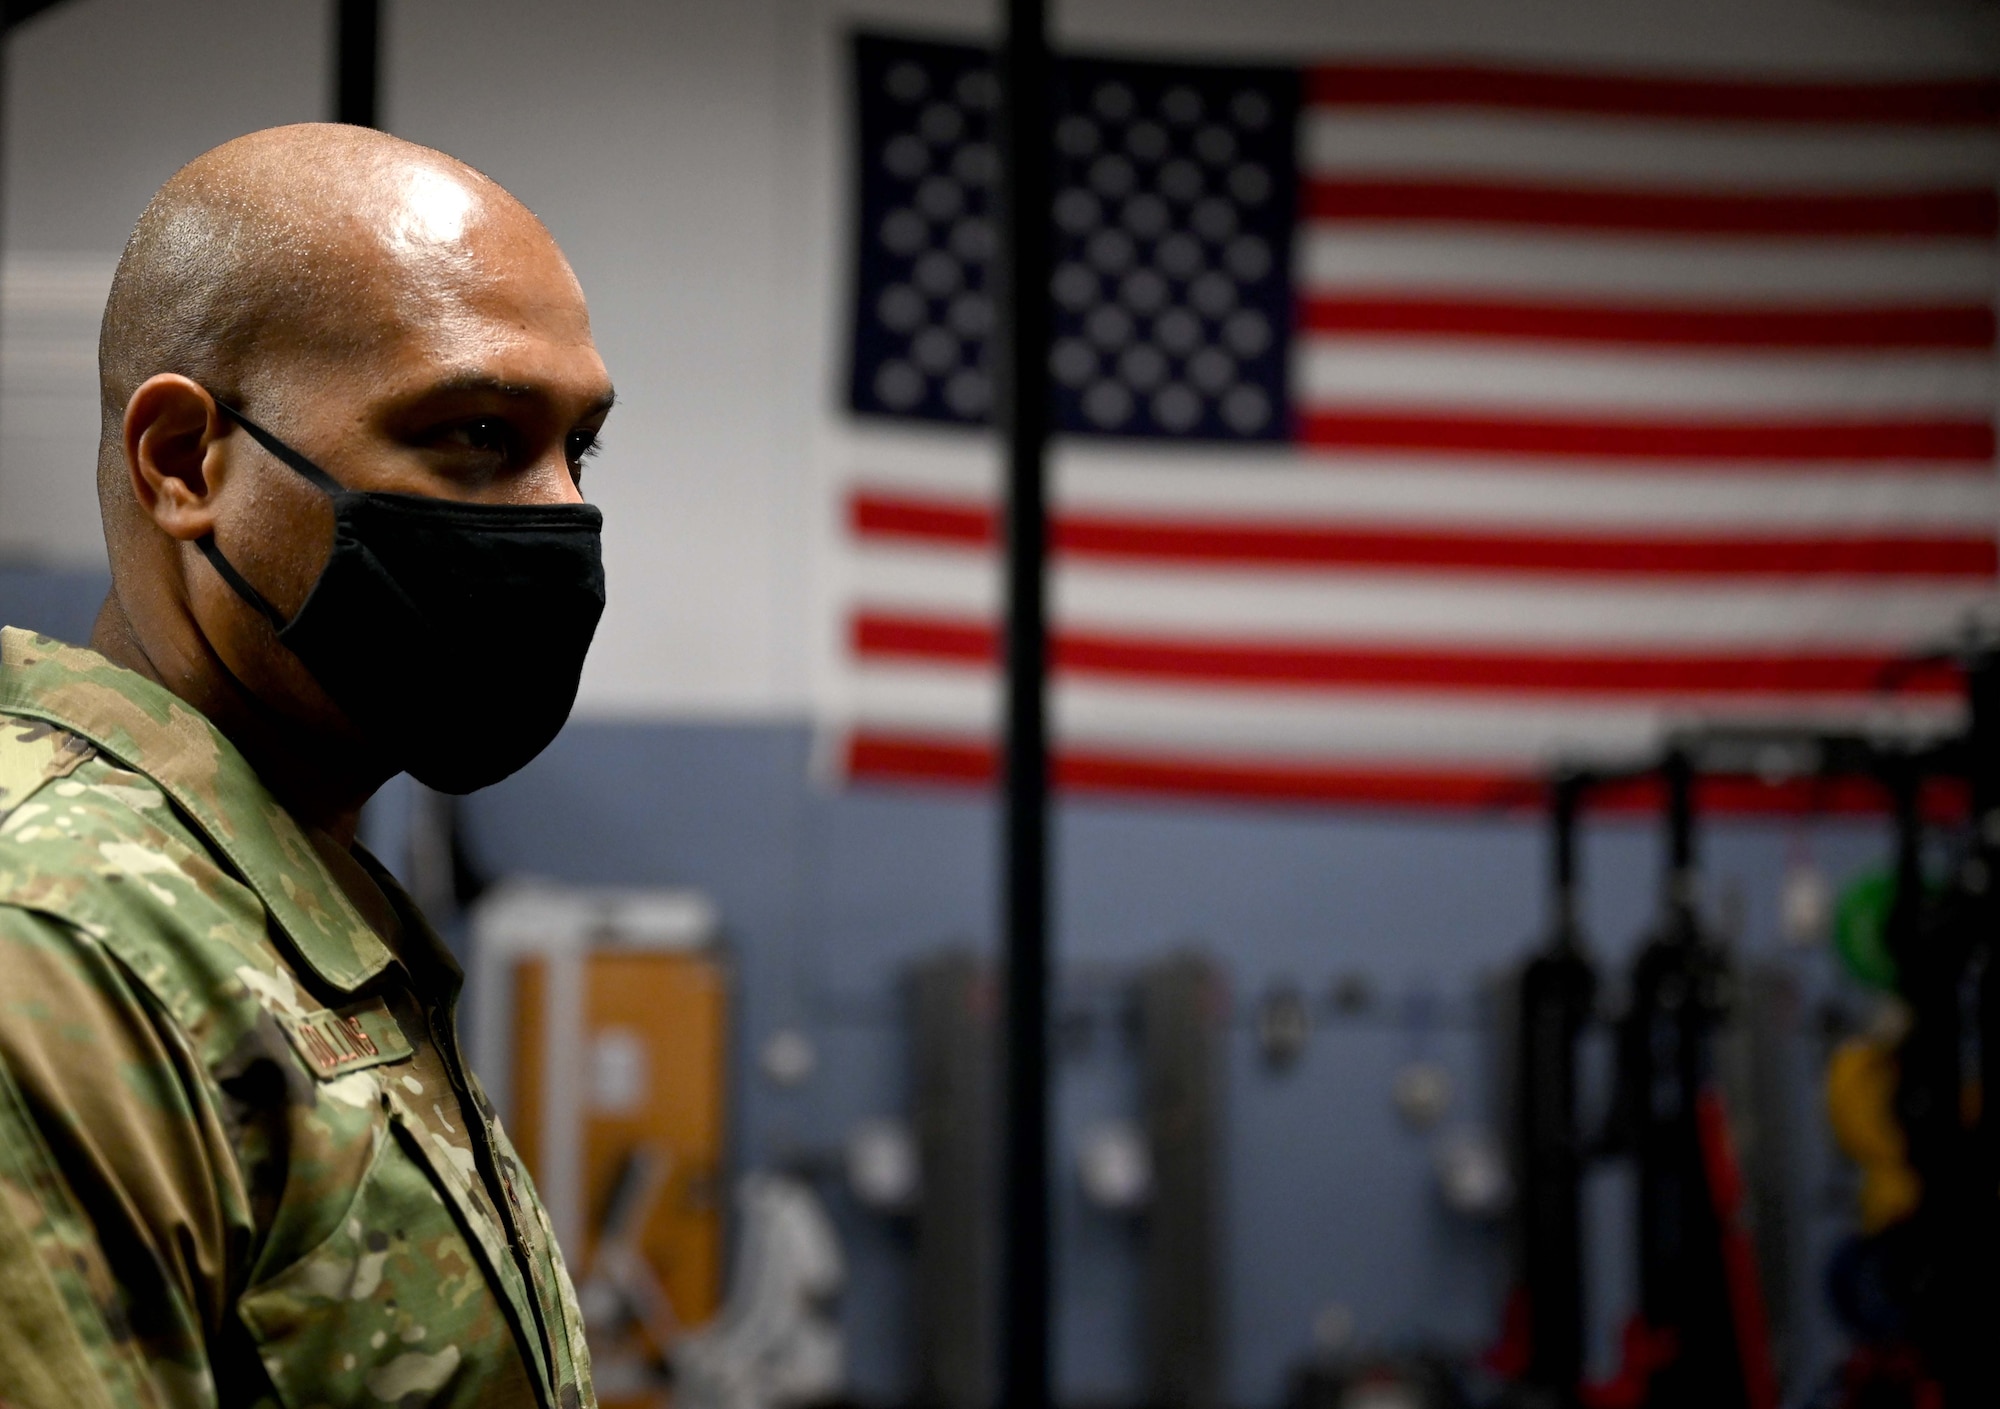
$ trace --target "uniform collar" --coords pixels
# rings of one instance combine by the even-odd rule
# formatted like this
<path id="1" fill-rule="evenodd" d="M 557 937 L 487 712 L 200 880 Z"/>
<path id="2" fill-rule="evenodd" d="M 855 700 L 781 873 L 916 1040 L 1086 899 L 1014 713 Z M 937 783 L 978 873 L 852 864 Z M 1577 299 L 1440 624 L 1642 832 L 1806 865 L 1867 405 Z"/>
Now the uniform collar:
<path id="1" fill-rule="evenodd" d="M 121 764 L 155 782 L 254 891 L 305 964 L 325 984 L 346 993 L 365 985 L 392 961 L 390 951 L 351 903 L 290 814 L 273 798 L 244 757 L 201 713 L 160 685 L 97 654 L 14 628 L 0 628 L 0 712 L 42 719 L 90 741 Z"/>

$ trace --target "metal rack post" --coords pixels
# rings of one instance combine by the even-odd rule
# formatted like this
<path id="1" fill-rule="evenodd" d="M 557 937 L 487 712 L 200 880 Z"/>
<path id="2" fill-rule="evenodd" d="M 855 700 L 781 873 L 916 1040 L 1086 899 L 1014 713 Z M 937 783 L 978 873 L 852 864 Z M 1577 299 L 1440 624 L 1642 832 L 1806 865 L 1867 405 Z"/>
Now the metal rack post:
<path id="1" fill-rule="evenodd" d="M 1045 457 L 1049 432 L 1051 133 L 1049 94 L 1051 75 L 1044 0 L 1008 0 L 1001 58 L 1001 281 L 997 303 L 1001 421 L 1007 480 L 1005 829 L 1006 1059 L 1000 1389 L 1006 1409 L 1043 1409 L 1051 1392 L 1048 1027 L 1049 939 L 1049 755 L 1047 726 L 1046 517 Z"/>
<path id="2" fill-rule="evenodd" d="M 380 127 L 379 92 L 381 0 L 336 0 L 334 122 L 370 127 Z"/>

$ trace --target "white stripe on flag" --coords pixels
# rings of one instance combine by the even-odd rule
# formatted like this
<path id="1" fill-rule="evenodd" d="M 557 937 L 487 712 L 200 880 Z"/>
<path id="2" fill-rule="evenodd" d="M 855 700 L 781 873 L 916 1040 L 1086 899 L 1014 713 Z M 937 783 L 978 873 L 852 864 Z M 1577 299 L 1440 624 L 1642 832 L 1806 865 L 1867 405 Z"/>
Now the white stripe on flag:
<path id="1" fill-rule="evenodd" d="M 1994 596 L 1981 586 L 1749 587 L 1742 585 L 1525 584 L 1469 575 L 1408 574 L 1384 575 L 1201 569 L 1149 569 L 1069 563 L 1054 574 L 1052 611 L 1059 623 L 1072 628 L 1225 638 L 1240 642 L 1335 639 L 1421 648 L 1425 646 L 1732 647 L 1770 646 L 1773 651 L 1836 647 L 1898 652 Z M 990 554 L 878 547 L 857 555 L 851 577 L 851 599 L 857 610 L 882 610 L 996 622 L 1000 607 L 1000 569 Z"/>
<path id="2" fill-rule="evenodd" d="M 1995 366 L 1987 354 L 1950 353 L 1730 355 L 1589 350 L 1571 354 L 1533 349 L 1307 337 L 1294 350 L 1294 394 L 1306 408 L 1391 407 L 1406 415 L 1422 408 L 1656 413 L 1703 418 L 1945 413 L 1984 420 L 1992 415 L 1996 397 Z"/>
<path id="3" fill-rule="evenodd" d="M 1885 192 L 1990 185 L 2000 168 L 2000 134 L 1991 130 L 1757 125 L 1709 121 L 1672 123 L 1547 114 L 1315 108 L 1302 115 L 1300 134 L 1300 165 L 1311 175 L 1348 177 L 1513 179 L 1627 185 L 1640 173 L 1647 187 L 1769 192 Z"/>
<path id="4" fill-rule="evenodd" d="M 1276 692 L 1068 681 L 1052 690 L 1053 723 L 1065 748 L 1108 746 L 1254 758 L 1423 759 L 1427 766 L 1512 765 L 1535 768 L 1565 757 L 1632 754 L 1655 745 L 1662 731 L 1678 724 L 1784 722 L 1931 733 L 1960 724 L 1963 710 L 1953 701 L 1926 701 L 1889 708 L 1867 701 L 1759 701 L 1694 699 L 1649 702 L 1552 704 L 1493 697 L 1444 700 L 1427 694 L 1377 694 L 1331 701 Z M 1000 689 L 991 672 L 867 666 L 855 673 L 852 709 L 872 729 L 917 734 L 945 732 L 990 742 L 998 726 Z"/>
<path id="5" fill-rule="evenodd" d="M 1745 474 L 1723 467 L 1545 468 L 1532 464 L 1487 468 L 1477 461 L 1426 462 L 1419 457 L 1345 457 L 1335 462 L 1282 447 L 1221 450 L 1171 445 L 1138 447 L 1070 442 L 1054 448 L 1051 495 L 1061 511 L 1127 513 L 1191 522 L 1284 521 L 1305 524 L 1334 520 L 1558 530 L 1568 528 L 1706 529 L 1744 533 L 1772 530 L 1976 530 L 2000 524 L 2000 484 L 1989 471 L 1941 474 L 1879 467 Z M 974 507 L 997 503 L 998 463 L 993 452 L 963 438 L 953 447 L 909 446 L 899 438 L 856 431 L 845 442 L 851 488 L 955 497 Z"/>
<path id="6" fill-rule="evenodd" d="M 1659 300 L 1704 304 L 1856 306 L 1880 303 L 1991 303 L 1999 272 L 1992 244 L 1979 240 L 1933 239 L 1682 239 L 1497 231 L 1428 231 L 1305 224 L 1300 228 L 1294 273 L 1302 294 L 1337 290 L 1415 292 L 1431 295 L 1507 295 L 1637 303 Z"/>

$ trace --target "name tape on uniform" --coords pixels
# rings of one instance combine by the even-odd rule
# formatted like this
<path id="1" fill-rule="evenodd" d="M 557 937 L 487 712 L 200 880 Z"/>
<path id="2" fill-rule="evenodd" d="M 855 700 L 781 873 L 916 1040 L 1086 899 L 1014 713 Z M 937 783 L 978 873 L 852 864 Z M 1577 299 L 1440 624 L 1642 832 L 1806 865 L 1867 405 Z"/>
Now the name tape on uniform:
<path id="1" fill-rule="evenodd" d="M 386 1005 L 379 999 L 372 999 L 337 1010 L 326 1010 L 278 1019 L 294 1045 L 316 1077 L 328 1079 L 374 1065 L 399 1061 L 411 1056 L 413 1050 Z"/>

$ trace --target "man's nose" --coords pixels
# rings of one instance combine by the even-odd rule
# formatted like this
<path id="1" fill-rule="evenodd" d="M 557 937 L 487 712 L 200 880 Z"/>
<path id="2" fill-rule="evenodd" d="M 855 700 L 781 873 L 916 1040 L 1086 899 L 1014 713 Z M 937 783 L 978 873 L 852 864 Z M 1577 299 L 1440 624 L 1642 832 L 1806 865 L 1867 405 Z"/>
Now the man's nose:
<path id="1" fill-rule="evenodd" d="M 584 497 L 565 457 L 563 446 L 559 444 L 520 477 L 520 494 L 516 502 L 539 505 L 564 505 L 582 503 Z"/>

